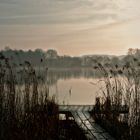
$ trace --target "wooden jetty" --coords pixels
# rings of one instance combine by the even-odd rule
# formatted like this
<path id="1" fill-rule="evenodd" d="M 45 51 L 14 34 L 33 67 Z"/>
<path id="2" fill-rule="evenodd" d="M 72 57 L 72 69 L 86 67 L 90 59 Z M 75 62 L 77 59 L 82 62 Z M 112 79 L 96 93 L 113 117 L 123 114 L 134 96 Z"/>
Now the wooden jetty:
<path id="1" fill-rule="evenodd" d="M 114 138 L 107 133 L 104 129 L 97 124 L 91 116 L 90 113 L 91 112 L 93 111 L 95 106 L 93 105 L 59 105 L 59 112 L 60 114 L 64 114 L 66 115 L 66 119 L 70 118 L 68 117 L 73 117 L 73 118 L 79 127 L 80 128 L 84 131 L 83 132 L 85 135 L 87 139 L 88 140 L 114 140 Z M 119 112 L 122 113 L 126 113 L 128 112 L 128 108 L 126 106 L 122 106 L 121 108 L 120 106 Z M 115 109 L 115 108 L 116 107 L 112 108 L 112 111 L 116 110 Z M 102 111 L 104 112 L 103 109 Z"/>

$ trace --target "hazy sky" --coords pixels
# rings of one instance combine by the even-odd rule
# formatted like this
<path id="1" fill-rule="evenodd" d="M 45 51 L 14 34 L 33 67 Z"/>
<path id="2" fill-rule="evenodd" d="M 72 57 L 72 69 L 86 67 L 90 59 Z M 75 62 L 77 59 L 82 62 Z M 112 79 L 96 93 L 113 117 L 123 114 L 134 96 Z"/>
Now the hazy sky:
<path id="1" fill-rule="evenodd" d="M 6 46 L 10 46 L 11 48 L 22 49 L 32 49 L 41 48 L 45 50 L 52 48 L 57 49 L 60 54 L 80 55 L 85 54 L 114 54 L 118 55 L 125 54 L 128 48 L 140 48 L 140 0 L 0 0 L 0 48 L 2 49 Z"/>

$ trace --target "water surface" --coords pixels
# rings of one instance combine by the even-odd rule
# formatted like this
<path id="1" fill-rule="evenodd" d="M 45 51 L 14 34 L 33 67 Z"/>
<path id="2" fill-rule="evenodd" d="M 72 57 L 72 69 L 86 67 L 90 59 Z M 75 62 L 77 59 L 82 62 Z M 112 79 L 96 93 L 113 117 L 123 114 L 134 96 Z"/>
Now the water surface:
<path id="1" fill-rule="evenodd" d="M 50 93 L 49 93 L 51 96 L 54 95 L 56 96 L 56 99 L 59 104 L 72 104 L 76 105 L 80 104 L 84 105 L 85 104 L 94 104 L 95 102 L 95 97 L 99 94 L 99 90 L 101 85 L 101 83 L 98 83 L 99 79 L 97 75 L 91 70 L 65 70 L 61 71 L 55 70 L 57 71 L 50 71 L 49 74 L 49 80 L 48 80 L 50 88 L 49 89 Z"/>

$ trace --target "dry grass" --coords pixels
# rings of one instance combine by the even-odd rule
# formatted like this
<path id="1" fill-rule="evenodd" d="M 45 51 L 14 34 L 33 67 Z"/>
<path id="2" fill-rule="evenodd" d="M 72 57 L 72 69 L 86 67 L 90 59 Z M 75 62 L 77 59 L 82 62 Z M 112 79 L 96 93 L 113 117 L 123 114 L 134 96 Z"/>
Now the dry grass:
<path id="1" fill-rule="evenodd" d="M 27 61 L 23 64 L 11 64 L 10 59 L 6 58 L 1 54 L 0 55 L 0 139 L 3 140 L 36 140 L 57 139 L 58 137 L 58 107 L 55 103 L 55 98 L 49 99 L 48 94 L 48 88 L 45 84 L 43 79 L 39 76 L 37 76 L 36 72 L 29 62 Z"/>
<path id="2" fill-rule="evenodd" d="M 108 67 L 104 67 L 102 64 L 98 63 L 95 69 L 101 73 L 103 74 L 104 87 L 101 88 L 101 94 L 99 98 L 97 98 L 96 105 L 96 110 L 98 107 L 98 113 L 94 114 L 94 116 L 98 122 L 102 121 L 102 123 L 112 134 L 116 136 L 117 139 L 125 139 L 127 136 L 127 139 L 139 139 L 140 134 L 139 136 L 140 119 L 140 64 L 139 60 L 133 57 L 131 57 L 131 61 L 130 62 L 125 64 L 123 67 L 119 67 L 116 65 Z M 120 115 L 119 110 L 119 108 L 124 105 L 125 105 L 129 107 L 129 113 Z M 105 112 L 103 113 L 99 110 L 104 110 Z M 114 110 L 112 113 L 112 108 L 114 108 Z"/>

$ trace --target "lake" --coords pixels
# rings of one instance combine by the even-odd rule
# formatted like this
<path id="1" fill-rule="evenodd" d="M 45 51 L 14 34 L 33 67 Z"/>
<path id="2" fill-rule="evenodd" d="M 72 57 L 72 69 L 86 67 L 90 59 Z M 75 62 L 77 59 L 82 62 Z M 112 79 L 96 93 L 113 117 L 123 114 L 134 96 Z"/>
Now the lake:
<path id="1" fill-rule="evenodd" d="M 50 70 L 48 73 L 48 79 L 47 81 L 49 85 L 49 92 L 50 96 L 55 95 L 56 99 L 59 104 L 72 104 L 76 105 L 93 104 L 95 103 L 95 99 L 99 92 L 100 86 L 101 88 L 101 83 L 99 82 L 98 84 L 98 82 L 101 77 L 96 74 L 92 69 L 72 69 L 74 70 L 68 69 L 59 70 L 61 69 L 57 70 Z"/>

